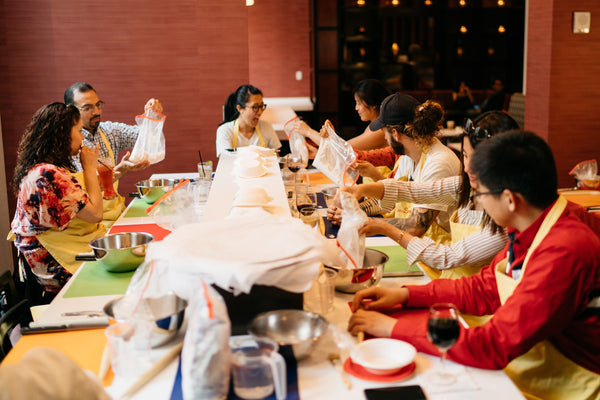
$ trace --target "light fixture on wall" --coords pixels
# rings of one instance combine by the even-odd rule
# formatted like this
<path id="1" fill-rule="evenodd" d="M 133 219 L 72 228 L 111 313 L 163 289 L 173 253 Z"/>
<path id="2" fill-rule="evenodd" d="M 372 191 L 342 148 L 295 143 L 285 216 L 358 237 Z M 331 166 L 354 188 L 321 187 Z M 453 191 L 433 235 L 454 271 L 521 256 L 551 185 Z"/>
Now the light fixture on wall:
<path id="1" fill-rule="evenodd" d="M 495 49 L 493 47 L 489 47 L 487 51 L 489 56 L 493 56 L 495 53 Z"/>
<path id="2" fill-rule="evenodd" d="M 432 4 L 432 0 L 424 0 L 425 7 L 426 6 L 431 6 Z"/>
<path id="3" fill-rule="evenodd" d="M 395 42 L 394 42 L 391 47 L 393 56 L 397 56 L 399 52 L 399 45 Z"/>
<path id="4" fill-rule="evenodd" d="M 466 26 L 462 25 L 459 29 L 460 33 L 465 34 L 469 31 L 468 30 Z"/>
<path id="5" fill-rule="evenodd" d="M 359 6 L 364 6 L 365 4 L 365 0 L 357 0 L 356 4 Z"/>
<path id="6" fill-rule="evenodd" d="M 254 4 L 254 0 L 246 0 L 246 6 L 253 6 Z"/>
<path id="7" fill-rule="evenodd" d="M 507 31 L 506 30 L 504 26 L 503 25 L 499 25 L 498 28 L 498 33 L 503 34 Z"/>
<path id="8" fill-rule="evenodd" d="M 398 6 L 399 4 L 399 0 L 392 0 L 391 4 L 394 6 Z"/>
<path id="9" fill-rule="evenodd" d="M 460 47 L 457 47 L 456 51 L 458 58 L 461 58 L 463 56 L 464 52 L 463 48 L 459 46 Z"/>
<path id="10" fill-rule="evenodd" d="M 505 5 L 505 1 L 503 0 L 498 0 L 497 3 L 497 4 L 499 7 L 503 7 Z"/>
<path id="11" fill-rule="evenodd" d="M 461 7 L 465 7 L 466 5 L 466 0 L 460 0 L 459 3 L 459 4 Z"/>

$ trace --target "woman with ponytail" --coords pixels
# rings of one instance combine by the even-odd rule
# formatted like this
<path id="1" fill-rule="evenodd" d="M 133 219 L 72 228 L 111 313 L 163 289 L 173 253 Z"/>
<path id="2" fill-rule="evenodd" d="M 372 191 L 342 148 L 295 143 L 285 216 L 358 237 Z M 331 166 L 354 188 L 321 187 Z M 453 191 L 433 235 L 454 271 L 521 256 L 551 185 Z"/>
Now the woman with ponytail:
<path id="1" fill-rule="evenodd" d="M 224 150 L 253 145 L 275 149 L 281 148 L 281 143 L 270 123 L 259 120 L 267 106 L 263 101 L 263 97 L 262 92 L 257 88 L 249 84 L 241 86 L 234 92 L 229 95 L 224 106 L 224 120 L 217 130 L 216 146 L 218 157 Z"/>

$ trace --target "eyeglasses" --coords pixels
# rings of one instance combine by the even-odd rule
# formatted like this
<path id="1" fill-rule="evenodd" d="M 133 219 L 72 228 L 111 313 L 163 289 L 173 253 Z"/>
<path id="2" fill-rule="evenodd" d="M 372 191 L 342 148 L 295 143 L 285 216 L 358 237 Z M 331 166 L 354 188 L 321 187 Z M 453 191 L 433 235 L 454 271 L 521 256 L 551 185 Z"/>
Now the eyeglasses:
<path id="1" fill-rule="evenodd" d="M 471 201 L 480 196 L 487 195 L 495 195 L 500 194 L 505 190 L 503 189 L 499 190 L 495 190 L 484 192 L 480 192 L 474 191 L 470 196 Z"/>
<path id="2" fill-rule="evenodd" d="M 256 113 L 257 113 L 260 111 L 264 111 L 267 107 L 267 105 L 263 103 L 258 105 L 249 106 L 243 107 L 245 108 L 249 107 L 250 108 Z"/>
<path id="3" fill-rule="evenodd" d="M 483 140 L 491 138 L 492 134 L 486 129 L 479 127 L 475 127 L 471 119 L 466 119 L 466 120 L 463 126 L 464 135 L 468 135 L 472 143 L 477 143 Z"/>
<path id="4" fill-rule="evenodd" d="M 98 108 L 98 110 L 102 110 L 105 104 L 104 101 L 100 100 L 95 104 L 86 104 L 82 106 L 77 106 L 77 107 L 80 111 L 89 112 L 95 109 L 96 108 Z"/>

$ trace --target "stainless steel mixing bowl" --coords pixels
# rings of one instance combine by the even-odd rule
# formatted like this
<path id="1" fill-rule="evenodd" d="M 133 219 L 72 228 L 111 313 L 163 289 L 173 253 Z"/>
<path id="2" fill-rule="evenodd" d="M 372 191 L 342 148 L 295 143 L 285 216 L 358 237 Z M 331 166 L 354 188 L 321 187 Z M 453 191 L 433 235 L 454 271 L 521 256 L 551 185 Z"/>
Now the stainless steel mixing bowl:
<path id="1" fill-rule="evenodd" d="M 258 314 L 249 325 L 248 332 L 257 338 L 266 337 L 276 342 L 281 346 L 286 345 L 291 345 L 296 359 L 301 359 L 307 357 L 326 332 L 328 327 L 328 323 L 324 318 L 317 314 L 306 311 L 295 309 L 282 309 Z"/>
<path id="2" fill-rule="evenodd" d="M 132 316 L 128 310 L 128 306 L 121 304 L 125 301 L 123 296 L 117 298 L 111 301 L 104 306 L 104 312 L 108 317 L 120 322 L 130 319 L 138 319 L 153 322 L 152 329 L 150 336 L 151 347 L 157 347 L 169 341 L 176 336 L 184 320 L 185 310 L 187 306 L 187 301 L 179 297 L 173 293 L 169 293 L 163 296 L 155 298 L 143 298 L 137 306 Z"/>
<path id="3" fill-rule="evenodd" d="M 141 199 L 142 199 L 149 204 L 153 204 L 155 202 L 161 197 L 175 186 L 180 180 L 168 179 L 150 179 L 137 182 L 136 187 Z"/>
<path id="4" fill-rule="evenodd" d="M 127 233 L 120 233 L 112 234 L 94 239 L 89 244 L 93 251 L 97 261 L 106 269 L 111 272 L 124 272 L 134 270 L 144 261 L 147 244 L 154 240 L 154 236 L 148 233 L 140 232 L 129 232 Z"/>
<path id="5" fill-rule="evenodd" d="M 346 293 L 354 293 L 358 291 L 378 284 L 382 277 L 385 264 L 390 258 L 384 253 L 377 250 L 367 248 L 365 251 L 364 259 L 362 268 L 355 269 L 341 268 L 337 266 L 326 266 L 326 268 L 334 269 L 337 273 L 335 280 L 335 286 L 336 290 Z"/>

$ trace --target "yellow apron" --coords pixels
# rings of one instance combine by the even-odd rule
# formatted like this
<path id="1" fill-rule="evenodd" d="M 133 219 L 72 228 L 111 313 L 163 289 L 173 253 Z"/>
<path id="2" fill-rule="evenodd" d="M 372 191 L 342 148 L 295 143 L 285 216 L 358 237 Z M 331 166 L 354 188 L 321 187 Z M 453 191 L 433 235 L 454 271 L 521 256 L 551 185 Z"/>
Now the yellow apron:
<path id="1" fill-rule="evenodd" d="M 102 223 L 109 229 L 125 209 L 125 201 L 123 197 L 118 194 L 118 180 L 113 182 L 113 184 L 117 197 L 110 199 L 103 199 L 103 219 Z M 100 128 L 97 129 L 108 151 L 109 155 L 113 162 L 113 165 L 116 165 L 116 158 L 107 138 Z M 76 176 L 84 190 L 86 190 L 82 174 Z"/>
<path id="2" fill-rule="evenodd" d="M 92 250 L 88 243 L 92 240 L 107 233 L 107 228 L 101 223 L 93 223 L 87 222 L 75 216 L 70 222 L 67 228 L 62 231 L 55 227 L 44 232 L 36 237 L 45 249 L 57 260 L 60 265 L 72 274 L 78 269 L 82 262 L 75 260 L 75 255 L 79 253 L 88 252 Z M 79 172 L 73 174 L 83 186 L 83 173 Z"/>
<path id="3" fill-rule="evenodd" d="M 450 233 L 449 233 L 434 221 L 432 223 L 424 234 L 426 236 L 430 238 L 439 244 L 446 244 L 450 242 L 451 238 Z M 414 203 L 408 202 L 397 202 L 393 210 L 388 213 L 383 215 L 384 218 L 397 218 L 404 219 L 410 217 Z M 418 168 L 419 173 L 416 182 L 421 182 L 421 175 L 424 164 L 427 157 L 428 149 L 424 149 L 421 155 Z M 399 181 L 408 181 L 408 174 L 395 179 Z M 402 158 L 399 157 L 393 170 L 397 170 L 398 166 Z"/>
<path id="4" fill-rule="evenodd" d="M 232 142 L 232 148 L 235 149 L 237 148 L 237 142 L 239 134 L 239 128 L 238 121 L 237 118 L 234 122 L 234 134 Z M 255 128 L 258 138 L 262 147 L 267 147 L 264 141 L 259 128 L 258 125 Z"/>
<path id="5" fill-rule="evenodd" d="M 526 353 L 512 360 L 504 370 L 528 399 L 558 400 L 567 399 L 600 399 L 600 376 L 580 366 L 562 354 L 549 342 L 545 340 L 538 343 Z M 544 220 L 529 249 L 522 267 L 522 280 L 526 272 L 526 267 L 531 254 L 544 238 L 565 209 L 567 202 L 561 195 Z M 499 296 L 503 305 L 520 283 L 506 274 L 507 258 L 497 265 L 495 273 Z"/>

